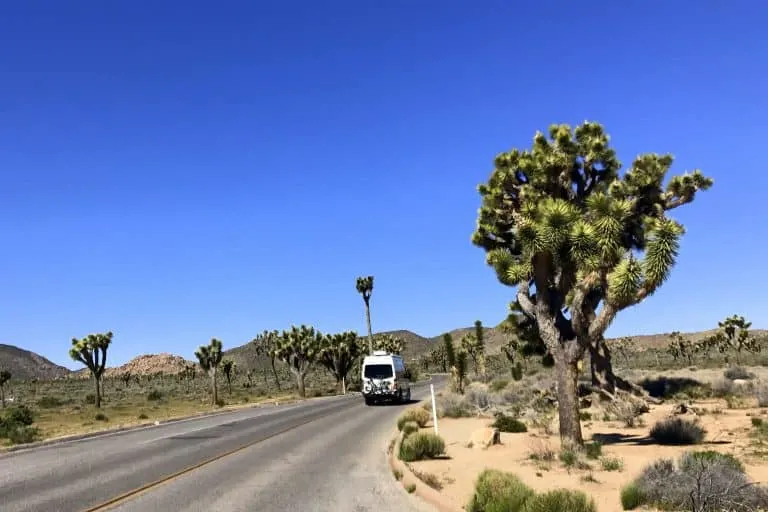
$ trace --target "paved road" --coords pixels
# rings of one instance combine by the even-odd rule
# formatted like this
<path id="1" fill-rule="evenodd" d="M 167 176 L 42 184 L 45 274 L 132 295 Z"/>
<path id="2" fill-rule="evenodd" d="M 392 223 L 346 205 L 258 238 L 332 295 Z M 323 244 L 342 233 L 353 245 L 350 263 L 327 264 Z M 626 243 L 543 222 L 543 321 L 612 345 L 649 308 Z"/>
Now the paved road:
<path id="1" fill-rule="evenodd" d="M 395 485 L 384 459 L 386 439 L 402 406 L 365 406 L 360 395 L 313 400 L 297 404 L 248 409 L 213 417 L 203 418 L 19 452 L 0 457 L 0 509 L 4 512 L 36 511 L 79 512 L 88 510 L 118 496 L 251 443 L 255 444 L 172 479 L 117 504 L 111 509 L 123 512 L 174 511 L 265 511 L 404 512 L 421 509 Z M 413 386 L 413 397 L 419 400 L 428 394 L 428 385 Z"/>

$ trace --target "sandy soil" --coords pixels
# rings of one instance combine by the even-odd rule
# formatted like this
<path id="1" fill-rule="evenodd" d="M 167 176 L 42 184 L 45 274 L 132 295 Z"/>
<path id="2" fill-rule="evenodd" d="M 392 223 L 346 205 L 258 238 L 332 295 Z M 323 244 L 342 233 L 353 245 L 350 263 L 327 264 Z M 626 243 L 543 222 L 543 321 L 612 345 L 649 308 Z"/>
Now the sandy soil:
<path id="1" fill-rule="evenodd" d="M 689 449 L 709 449 L 735 454 L 744 462 L 749 475 L 754 481 L 768 483 L 768 463 L 755 455 L 748 433 L 751 429 L 751 416 L 765 417 L 767 411 L 755 408 L 756 403 L 745 409 L 727 409 L 725 401 L 714 399 L 693 402 L 694 406 L 705 412 L 697 416 L 708 433 L 705 443 L 696 447 L 684 446 L 659 446 L 647 437 L 649 428 L 658 420 L 671 415 L 674 403 L 653 406 L 650 412 L 641 416 L 645 426 L 638 428 L 627 428 L 620 422 L 582 421 L 585 440 L 599 439 L 603 444 L 603 458 L 620 458 L 624 462 L 622 471 L 604 471 L 600 461 L 590 460 L 591 470 L 566 469 L 557 459 L 547 464 L 531 460 L 530 454 L 546 448 L 559 453 L 559 439 L 557 435 L 548 435 L 535 431 L 517 434 L 501 433 L 501 444 L 485 449 L 467 446 L 473 432 L 490 425 L 493 420 L 478 418 L 455 419 L 445 418 L 438 421 L 439 433 L 446 440 L 448 459 L 416 462 L 411 465 L 415 470 L 436 475 L 443 484 L 442 492 L 453 500 L 456 505 L 464 506 L 471 498 L 477 476 L 486 467 L 512 472 L 537 491 L 566 488 L 583 490 L 595 499 L 599 512 L 621 512 L 620 489 L 642 471 L 647 464 L 659 458 L 676 458 Z M 600 418 L 600 413 L 593 409 L 593 417 Z M 583 481 L 590 474 L 596 481 Z"/>

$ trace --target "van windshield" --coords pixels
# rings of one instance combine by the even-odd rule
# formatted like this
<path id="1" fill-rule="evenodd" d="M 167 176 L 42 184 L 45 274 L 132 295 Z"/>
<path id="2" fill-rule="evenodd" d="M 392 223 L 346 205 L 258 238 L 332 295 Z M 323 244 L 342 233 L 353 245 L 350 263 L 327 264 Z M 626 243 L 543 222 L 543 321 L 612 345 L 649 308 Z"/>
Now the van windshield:
<path id="1" fill-rule="evenodd" d="M 374 364 L 372 365 L 366 365 L 364 368 L 364 377 L 371 379 L 378 379 L 389 378 L 393 376 L 393 370 L 391 365 L 385 364 Z"/>

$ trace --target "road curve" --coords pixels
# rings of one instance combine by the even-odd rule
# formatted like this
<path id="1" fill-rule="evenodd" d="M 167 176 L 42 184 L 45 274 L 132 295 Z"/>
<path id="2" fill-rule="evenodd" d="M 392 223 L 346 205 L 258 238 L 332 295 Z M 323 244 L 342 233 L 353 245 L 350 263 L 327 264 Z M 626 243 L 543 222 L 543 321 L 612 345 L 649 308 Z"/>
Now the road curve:
<path id="1" fill-rule="evenodd" d="M 402 406 L 366 406 L 358 395 L 313 400 L 289 405 L 261 407 L 154 427 L 11 453 L 0 458 L 0 507 L 4 512 L 117 510 L 122 511 L 263 511 L 406 512 L 417 507 L 394 483 L 384 461 L 383 448 Z M 164 479 L 168 480 L 105 507 L 100 505 Z M 413 397 L 420 400 L 428 394 L 428 385 L 413 385 Z"/>

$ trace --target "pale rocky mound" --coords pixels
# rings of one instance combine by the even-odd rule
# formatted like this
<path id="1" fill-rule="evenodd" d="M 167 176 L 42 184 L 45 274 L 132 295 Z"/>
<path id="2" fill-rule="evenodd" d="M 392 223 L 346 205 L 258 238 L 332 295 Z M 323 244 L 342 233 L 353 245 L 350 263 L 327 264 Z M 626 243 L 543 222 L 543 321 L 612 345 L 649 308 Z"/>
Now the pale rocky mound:
<path id="1" fill-rule="evenodd" d="M 162 373 L 168 375 L 178 374 L 183 371 L 186 365 L 196 364 L 191 361 L 185 360 L 183 357 L 168 353 L 163 353 L 159 354 L 147 354 L 138 356 L 120 367 L 107 367 L 103 375 L 108 378 L 117 377 L 129 373 L 134 376 L 139 375 L 152 375 Z M 73 373 L 72 377 L 86 378 L 90 378 L 90 373 L 88 369 L 84 368 Z"/>

